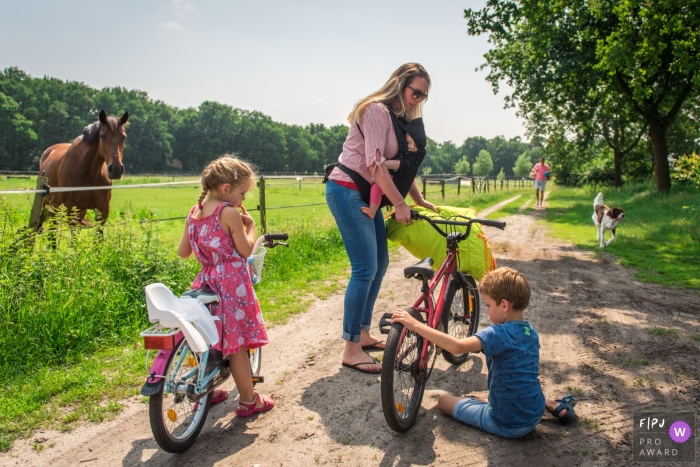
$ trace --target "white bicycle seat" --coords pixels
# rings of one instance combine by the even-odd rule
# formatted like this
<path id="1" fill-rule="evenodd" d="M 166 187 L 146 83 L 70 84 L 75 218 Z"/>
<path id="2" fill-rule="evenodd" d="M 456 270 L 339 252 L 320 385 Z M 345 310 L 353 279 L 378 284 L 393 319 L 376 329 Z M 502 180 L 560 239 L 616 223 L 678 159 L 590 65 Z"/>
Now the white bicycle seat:
<path id="1" fill-rule="evenodd" d="M 145 291 L 148 314 L 150 323 L 159 323 L 166 328 L 180 328 L 187 339 L 191 349 L 196 352 L 203 352 L 208 350 L 208 346 L 217 344 L 219 340 L 216 323 L 220 318 L 212 316 L 207 308 L 198 300 L 191 298 L 177 298 L 163 283 L 156 283 L 146 286 Z"/>

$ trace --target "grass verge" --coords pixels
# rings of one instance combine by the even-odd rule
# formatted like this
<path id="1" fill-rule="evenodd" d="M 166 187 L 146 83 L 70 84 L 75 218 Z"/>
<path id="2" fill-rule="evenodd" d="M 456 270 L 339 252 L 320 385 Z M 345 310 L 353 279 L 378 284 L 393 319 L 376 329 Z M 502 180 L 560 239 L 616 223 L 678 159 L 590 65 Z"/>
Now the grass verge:
<path id="1" fill-rule="evenodd" d="M 633 268 L 635 277 L 641 281 L 658 283 L 668 287 L 700 290 L 700 278 L 697 273 L 700 268 L 700 191 L 675 186 L 669 193 L 657 193 L 654 187 L 649 185 L 631 185 L 618 189 L 608 188 L 603 189 L 605 204 L 612 207 L 622 207 L 625 211 L 625 219 L 617 229 L 617 239 L 603 251 L 616 255 L 623 266 Z M 593 201 L 599 190 L 592 188 L 567 188 L 557 187 L 549 196 L 545 218 L 554 236 L 571 242 L 579 248 L 600 252 L 592 219 Z"/>

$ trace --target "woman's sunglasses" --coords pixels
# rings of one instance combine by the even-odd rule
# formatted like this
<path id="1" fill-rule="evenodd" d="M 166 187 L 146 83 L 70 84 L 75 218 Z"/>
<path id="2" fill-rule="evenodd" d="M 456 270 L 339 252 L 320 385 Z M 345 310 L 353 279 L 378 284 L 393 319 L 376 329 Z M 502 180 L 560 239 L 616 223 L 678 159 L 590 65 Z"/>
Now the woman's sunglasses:
<path id="1" fill-rule="evenodd" d="M 408 85 L 406 87 L 412 90 L 412 98 L 419 101 L 426 99 L 427 99 L 428 95 L 420 90 L 417 90 Z"/>

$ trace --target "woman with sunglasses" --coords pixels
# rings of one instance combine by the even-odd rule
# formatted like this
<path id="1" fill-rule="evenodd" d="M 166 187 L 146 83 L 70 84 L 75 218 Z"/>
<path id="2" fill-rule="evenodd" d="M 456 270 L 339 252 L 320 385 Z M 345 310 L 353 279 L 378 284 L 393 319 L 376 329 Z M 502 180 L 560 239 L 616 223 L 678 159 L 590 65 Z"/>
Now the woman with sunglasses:
<path id="1" fill-rule="evenodd" d="M 369 334 L 373 308 L 389 261 L 385 224 L 382 216 L 368 217 L 360 209 L 368 206 L 368 192 L 370 184 L 377 183 L 396 211 L 396 220 L 410 225 L 410 210 L 397 186 L 386 168 L 385 161 L 397 158 L 401 147 L 407 147 L 404 129 L 399 130 L 398 125 L 420 118 L 422 105 L 427 98 L 430 85 L 430 77 L 424 68 L 416 63 L 407 63 L 398 68 L 380 89 L 359 101 L 348 116 L 350 127 L 338 165 L 328 176 L 326 191 L 327 202 L 339 228 L 351 265 L 351 275 L 345 294 L 342 338 L 346 341 L 341 365 L 366 373 L 381 374 L 381 364 L 363 352 L 369 349 L 383 350 L 385 342 Z M 435 210 L 435 206 L 424 199 L 415 180 L 415 167 L 410 180 L 403 180 L 403 185 L 415 204 Z"/>

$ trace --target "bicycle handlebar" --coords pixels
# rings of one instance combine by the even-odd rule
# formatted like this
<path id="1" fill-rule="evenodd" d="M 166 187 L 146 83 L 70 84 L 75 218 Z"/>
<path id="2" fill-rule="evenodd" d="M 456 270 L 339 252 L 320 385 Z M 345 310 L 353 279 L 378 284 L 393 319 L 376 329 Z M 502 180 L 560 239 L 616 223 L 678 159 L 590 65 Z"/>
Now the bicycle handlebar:
<path id="1" fill-rule="evenodd" d="M 265 241 L 273 241 L 278 240 L 284 241 L 288 240 L 288 234 L 286 233 L 283 233 L 279 234 L 268 234 L 264 235 Z"/>
<path id="2" fill-rule="evenodd" d="M 467 238 L 470 234 L 472 222 L 487 226 L 497 228 L 504 230 L 506 226 L 506 222 L 475 218 L 471 218 L 463 217 L 468 220 L 466 222 L 462 221 L 435 219 L 421 214 L 414 210 L 410 210 L 412 220 L 425 220 L 429 222 L 433 228 L 443 236 L 447 238 L 447 233 L 441 229 L 436 225 L 446 225 L 463 226 L 467 228 L 465 233 L 461 234 L 463 239 Z M 395 214 L 391 216 L 395 218 Z"/>

